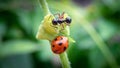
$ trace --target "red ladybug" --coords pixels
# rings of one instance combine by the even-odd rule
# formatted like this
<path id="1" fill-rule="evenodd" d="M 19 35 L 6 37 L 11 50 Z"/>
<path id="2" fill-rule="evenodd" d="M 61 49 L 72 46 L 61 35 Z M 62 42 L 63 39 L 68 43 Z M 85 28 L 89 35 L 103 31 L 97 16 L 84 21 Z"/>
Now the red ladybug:
<path id="1" fill-rule="evenodd" d="M 51 43 L 51 47 L 52 51 L 56 54 L 60 54 L 64 52 L 68 47 L 68 38 L 63 36 L 57 36 Z"/>

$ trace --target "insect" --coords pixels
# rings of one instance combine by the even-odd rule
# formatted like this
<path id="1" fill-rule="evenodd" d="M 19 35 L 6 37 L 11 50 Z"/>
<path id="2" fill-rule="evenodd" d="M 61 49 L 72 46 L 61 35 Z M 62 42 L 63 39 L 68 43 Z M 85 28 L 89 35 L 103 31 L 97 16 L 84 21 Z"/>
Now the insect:
<path id="1" fill-rule="evenodd" d="M 61 14 L 57 14 L 57 18 L 55 15 L 55 17 L 51 14 L 47 14 L 41 22 L 41 24 L 39 26 L 38 33 L 37 31 L 36 37 L 37 39 L 41 39 L 52 40 L 55 38 L 57 37 L 55 36 L 58 36 L 60 34 L 64 35 L 63 34 L 66 36 L 69 36 L 70 34 L 69 30 L 69 26 L 67 25 L 70 25 L 71 21 L 71 19 L 68 15 L 67 13 L 63 13 L 60 15 Z M 53 19 L 57 20 L 57 23 L 56 26 L 54 22 L 53 24 Z M 59 25 L 58 20 L 61 20 L 62 18 L 62 21 L 61 25 L 60 23 Z M 65 22 L 63 22 L 63 21 L 67 21 Z"/>
<path id="2" fill-rule="evenodd" d="M 59 16 L 57 17 L 59 18 L 55 18 L 52 20 L 52 24 L 55 25 L 62 25 L 63 27 L 62 23 L 64 23 L 68 25 L 70 25 L 71 21 L 72 21 L 70 17 L 68 17 L 64 18 L 65 11 L 64 13 L 63 11 L 62 15 L 58 14 L 54 14 Z"/>
<path id="3" fill-rule="evenodd" d="M 69 41 L 68 43 L 68 38 L 63 36 L 57 36 L 51 43 L 51 48 L 53 52 L 53 53 L 58 54 L 60 54 L 64 52 L 64 50 L 65 52 L 68 47 L 68 45 Z"/>

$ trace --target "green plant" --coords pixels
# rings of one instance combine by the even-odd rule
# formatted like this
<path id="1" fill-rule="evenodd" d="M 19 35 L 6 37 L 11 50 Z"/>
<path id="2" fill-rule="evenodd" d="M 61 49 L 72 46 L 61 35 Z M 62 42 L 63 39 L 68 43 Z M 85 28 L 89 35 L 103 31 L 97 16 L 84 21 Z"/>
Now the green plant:
<path id="1" fill-rule="evenodd" d="M 53 28 L 51 25 L 51 21 L 54 17 L 50 11 L 47 4 L 46 0 L 39 0 L 40 4 L 40 5 L 42 8 L 45 16 L 43 21 L 42 22 L 39 27 L 39 30 L 37 34 L 36 38 L 40 39 L 44 39 L 49 40 L 50 43 L 57 35 L 63 35 L 68 37 L 69 35 L 69 27 L 65 26 L 64 25 L 65 29 L 63 30 L 61 30 L 63 29 L 58 26 L 59 29 L 56 30 L 54 26 Z M 70 65 L 66 52 L 65 52 L 61 54 L 59 54 L 63 68 L 70 68 Z M 65 16 L 67 15 L 66 13 Z"/>

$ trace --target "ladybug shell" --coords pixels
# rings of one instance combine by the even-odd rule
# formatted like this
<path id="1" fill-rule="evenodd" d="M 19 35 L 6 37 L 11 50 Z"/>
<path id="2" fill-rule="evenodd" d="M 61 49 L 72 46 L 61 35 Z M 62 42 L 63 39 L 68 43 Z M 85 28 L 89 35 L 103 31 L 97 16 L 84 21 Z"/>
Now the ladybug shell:
<path id="1" fill-rule="evenodd" d="M 64 52 L 68 47 L 68 38 L 63 36 L 59 36 L 55 38 L 51 43 L 51 47 L 52 51 L 56 54 L 60 54 Z"/>

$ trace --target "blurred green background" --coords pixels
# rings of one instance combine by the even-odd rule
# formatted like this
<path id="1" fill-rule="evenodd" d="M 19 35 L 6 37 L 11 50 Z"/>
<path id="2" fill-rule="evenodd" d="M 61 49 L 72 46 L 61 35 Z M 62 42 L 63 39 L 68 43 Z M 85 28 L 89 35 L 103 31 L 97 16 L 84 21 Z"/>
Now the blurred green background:
<path id="1" fill-rule="evenodd" d="M 69 47 L 67 50 L 68 57 L 70 61 L 71 65 L 72 68 L 111 68 L 111 67 L 115 68 L 119 68 L 120 66 L 120 0 L 47 0 L 50 10 L 53 14 L 57 13 L 61 13 L 64 11 L 69 14 L 72 19 L 72 22 L 70 28 L 71 35 L 70 36 L 77 42 L 75 43 L 70 43 Z M 49 42 L 46 40 L 37 40 L 35 37 L 36 34 L 40 23 L 44 17 L 43 15 L 43 11 L 39 4 L 40 3 L 36 0 L 0 0 L 0 68 L 61 68 L 61 64 L 59 58 L 59 56 L 52 53 Z"/>

